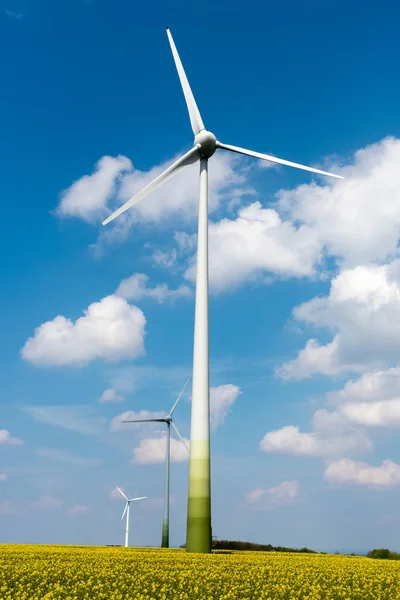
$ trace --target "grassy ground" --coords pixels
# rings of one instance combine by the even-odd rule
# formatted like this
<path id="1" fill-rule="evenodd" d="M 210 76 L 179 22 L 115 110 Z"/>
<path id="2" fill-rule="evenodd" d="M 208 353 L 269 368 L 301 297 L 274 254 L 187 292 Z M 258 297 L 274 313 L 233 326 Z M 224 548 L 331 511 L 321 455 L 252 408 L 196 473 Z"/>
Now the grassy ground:
<path id="1" fill-rule="evenodd" d="M 188 554 L 181 550 L 60 546 L 0 545 L 0 600 L 9 600 L 235 600 L 400 600 L 400 561 L 380 561 L 365 558 L 301 554 L 250 552 L 217 553 L 210 555 Z"/>

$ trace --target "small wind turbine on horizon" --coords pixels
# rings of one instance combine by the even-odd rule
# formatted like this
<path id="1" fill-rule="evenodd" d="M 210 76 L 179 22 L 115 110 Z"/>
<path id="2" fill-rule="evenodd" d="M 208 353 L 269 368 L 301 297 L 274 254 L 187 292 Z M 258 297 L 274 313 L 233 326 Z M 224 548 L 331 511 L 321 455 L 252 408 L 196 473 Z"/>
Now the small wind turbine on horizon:
<path id="1" fill-rule="evenodd" d="M 120 493 L 126 500 L 126 502 L 124 510 L 122 514 L 121 519 L 122 521 L 126 513 L 126 518 L 125 541 L 125 547 L 128 547 L 129 533 L 130 510 L 130 502 L 135 501 L 147 498 L 148 497 L 138 497 L 129 499 L 121 489 L 117 486 L 117 489 Z"/>
<path id="2" fill-rule="evenodd" d="M 206 130 L 171 34 L 167 27 L 167 34 L 186 103 L 194 136 L 193 147 L 145 187 L 103 221 L 104 226 L 133 206 L 182 169 L 198 161 L 200 162 L 200 182 L 197 247 L 197 265 L 194 340 L 191 434 L 187 520 L 186 551 L 210 553 L 212 542 L 211 519 L 210 450 L 209 362 L 208 317 L 208 161 L 217 150 L 225 150 L 283 165 L 289 166 L 319 174 L 344 179 L 341 176 L 265 154 L 220 142 L 212 132 Z"/>
<path id="3" fill-rule="evenodd" d="M 122 421 L 125 423 L 163 422 L 167 424 L 166 446 L 165 471 L 164 507 L 163 510 L 162 537 L 161 547 L 169 548 L 169 516 L 170 494 L 170 437 L 171 433 L 169 429 L 173 428 L 178 437 L 186 448 L 189 454 L 191 454 L 189 448 L 177 428 L 172 419 L 172 416 L 182 396 L 189 381 L 188 379 L 168 414 L 164 417 L 158 418 L 146 418 Z"/>

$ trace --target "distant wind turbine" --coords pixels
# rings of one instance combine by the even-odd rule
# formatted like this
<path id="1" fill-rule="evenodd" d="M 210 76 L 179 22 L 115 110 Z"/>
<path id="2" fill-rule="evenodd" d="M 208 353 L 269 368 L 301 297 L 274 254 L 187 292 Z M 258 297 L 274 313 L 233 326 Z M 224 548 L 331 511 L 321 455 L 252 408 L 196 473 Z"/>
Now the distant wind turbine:
<path id="1" fill-rule="evenodd" d="M 103 221 L 105 225 L 129 209 L 186 166 L 200 161 L 200 185 L 197 248 L 197 269 L 195 315 L 191 431 L 186 546 L 186 551 L 210 553 L 212 541 L 211 519 L 210 446 L 209 355 L 208 328 L 208 161 L 217 150 L 221 149 L 304 170 L 319 174 L 344 179 L 338 175 L 261 153 L 220 142 L 212 132 L 206 130 L 171 34 L 167 27 L 167 34 L 186 103 L 194 136 L 193 147 L 138 193 Z"/>
<path id="2" fill-rule="evenodd" d="M 138 497 L 129 499 L 121 489 L 117 486 L 117 489 L 120 493 L 126 500 L 126 502 L 124 510 L 122 514 L 121 519 L 122 521 L 126 513 L 126 519 L 125 542 L 125 547 L 128 547 L 129 531 L 130 509 L 130 503 L 133 501 L 139 500 L 147 498 L 148 497 Z"/>
<path id="3" fill-rule="evenodd" d="M 172 415 L 176 408 L 184 392 L 189 380 L 185 384 L 168 414 L 164 417 L 160 418 L 146 418 L 122 421 L 125 423 L 161 422 L 167 424 L 166 447 L 166 456 L 165 463 L 166 467 L 165 476 L 164 503 L 162 530 L 162 540 L 161 547 L 169 548 L 169 516 L 170 494 L 170 430 L 171 426 L 190 454 L 189 448 L 173 422 Z"/>

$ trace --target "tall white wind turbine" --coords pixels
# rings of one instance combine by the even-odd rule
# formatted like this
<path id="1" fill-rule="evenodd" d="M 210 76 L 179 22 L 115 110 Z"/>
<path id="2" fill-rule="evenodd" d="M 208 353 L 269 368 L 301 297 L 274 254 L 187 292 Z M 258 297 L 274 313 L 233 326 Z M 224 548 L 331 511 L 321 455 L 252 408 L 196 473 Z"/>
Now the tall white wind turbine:
<path id="1" fill-rule="evenodd" d="M 200 165 L 200 181 L 197 252 L 197 268 L 194 337 L 193 375 L 190 453 L 186 551 L 210 553 L 212 540 L 211 523 L 210 455 L 209 376 L 208 323 L 208 161 L 217 150 L 225 150 L 253 157 L 271 162 L 341 179 L 341 176 L 265 154 L 256 152 L 220 142 L 212 132 L 206 130 L 169 29 L 167 27 L 167 35 L 184 95 L 194 136 L 193 147 L 144 188 L 102 222 L 104 226 L 140 201 L 175 174 L 185 167 L 199 161 Z"/>
<path id="2" fill-rule="evenodd" d="M 126 513 L 126 519 L 125 540 L 125 547 L 128 547 L 129 533 L 130 510 L 130 504 L 131 502 L 147 498 L 148 497 L 138 497 L 129 499 L 121 489 L 117 486 L 117 489 L 124 498 L 125 498 L 126 502 L 124 510 L 122 514 L 121 519 L 122 521 Z"/>
<path id="3" fill-rule="evenodd" d="M 146 418 L 122 421 L 125 423 L 134 423 L 155 422 L 166 423 L 167 425 L 166 446 L 165 475 L 164 501 L 162 531 L 162 540 L 161 547 L 169 548 L 169 515 L 170 493 L 170 429 L 173 428 L 178 437 L 182 442 L 190 454 L 189 448 L 179 432 L 175 424 L 173 423 L 172 416 L 184 392 L 189 380 L 188 380 L 181 391 L 168 414 L 164 417 L 158 418 Z"/>

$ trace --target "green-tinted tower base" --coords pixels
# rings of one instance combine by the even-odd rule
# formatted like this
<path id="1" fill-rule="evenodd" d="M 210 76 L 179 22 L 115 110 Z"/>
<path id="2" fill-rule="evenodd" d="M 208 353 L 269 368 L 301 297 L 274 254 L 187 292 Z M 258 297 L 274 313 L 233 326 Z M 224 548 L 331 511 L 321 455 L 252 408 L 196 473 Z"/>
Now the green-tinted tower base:
<path id="1" fill-rule="evenodd" d="M 164 548 L 169 548 L 169 523 L 167 520 L 163 520 L 162 529 L 162 542 L 161 547 Z"/>
<path id="2" fill-rule="evenodd" d="M 188 512 L 187 523 L 186 551 L 191 552 L 206 553 L 210 553 L 212 544 L 211 517 L 210 471 L 209 448 L 209 441 L 197 441 L 193 440 L 191 451 L 194 457 L 192 458 L 190 463 L 189 484 Z M 202 456 L 202 458 L 194 458 L 197 457 Z"/>

